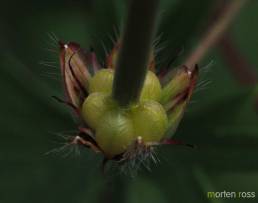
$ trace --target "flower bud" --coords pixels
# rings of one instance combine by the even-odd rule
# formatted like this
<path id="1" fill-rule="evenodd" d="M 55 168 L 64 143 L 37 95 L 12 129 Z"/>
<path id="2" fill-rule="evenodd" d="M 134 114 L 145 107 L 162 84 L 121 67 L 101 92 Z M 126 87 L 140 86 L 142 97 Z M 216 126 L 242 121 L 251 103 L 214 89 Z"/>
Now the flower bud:
<path id="1" fill-rule="evenodd" d="M 174 133 L 183 115 L 197 81 L 198 67 L 189 68 L 185 66 L 177 70 L 170 81 L 165 80 L 167 83 L 162 91 L 160 82 L 156 75 L 151 71 L 155 71 L 155 58 L 154 50 L 151 51 L 149 61 L 147 65 L 149 70 L 146 75 L 145 80 L 141 82 L 133 100 L 129 99 L 125 106 L 119 103 L 120 93 L 117 97 L 112 94 L 114 75 L 114 69 L 116 65 L 119 52 L 120 42 L 118 42 L 109 56 L 106 61 L 107 69 L 101 69 L 94 52 L 84 53 L 78 44 L 74 43 L 60 44 L 61 48 L 60 58 L 62 74 L 64 80 L 65 92 L 69 100 L 63 102 L 74 108 L 78 114 L 85 122 L 84 128 L 80 128 L 79 134 L 75 139 L 80 139 L 80 143 L 88 147 L 95 148 L 103 153 L 107 159 L 122 157 L 124 159 L 129 159 L 147 151 L 152 148 L 150 146 L 174 142 L 170 138 L 169 142 L 164 138 Z M 131 82 L 136 78 L 132 77 L 127 85 L 128 89 L 122 87 L 121 91 L 125 96 L 129 95 Z M 122 81 L 128 79 L 128 72 L 125 72 Z M 142 84 L 141 94 L 138 93 Z"/>

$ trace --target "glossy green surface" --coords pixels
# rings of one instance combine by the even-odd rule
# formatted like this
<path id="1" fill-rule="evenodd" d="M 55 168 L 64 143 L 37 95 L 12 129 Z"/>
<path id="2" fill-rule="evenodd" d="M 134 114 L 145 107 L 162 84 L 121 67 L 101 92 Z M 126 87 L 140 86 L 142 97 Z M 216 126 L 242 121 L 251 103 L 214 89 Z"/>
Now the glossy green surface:
<path id="1" fill-rule="evenodd" d="M 99 71 L 98 71 L 90 81 L 89 90 L 90 93 L 97 92 L 101 92 L 109 94 L 111 94 L 112 90 L 112 87 L 114 75 L 114 71 L 111 69 L 103 69 Z"/>
<path id="2" fill-rule="evenodd" d="M 96 139 L 97 143 L 104 152 L 105 155 L 109 158 L 122 153 L 128 150 L 129 146 L 134 144 L 140 136 L 145 143 L 152 142 L 159 142 L 163 136 L 164 137 L 168 121 L 166 113 L 161 104 L 160 104 L 154 100 L 159 100 L 161 93 L 161 86 L 158 79 L 155 74 L 150 71 L 149 70 L 146 76 L 139 103 L 126 107 L 119 107 L 112 97 L 111 94 L 113 74 L 113 70 L 109 69 L 104 69 L 97 72 L 91 80 L 89 86 L 92 93 L 84 100 L 82 108 L 82 116 L 84 120 L 96 133 Z"/>
<path id="3" fill-rule="evenodd" d="M 161 140 L 164 136 L 164 134 L 167 129 L 168 120 L 167 117 L 166 113 L 162 105 L 152 100 L 148 100 L 150 101 L 143 102 L 137 107 L 133 110 L 133 118 L 136 136 L 138 136 L 142 137 L 143 141 L 146 142 L 157 142 Z"/>

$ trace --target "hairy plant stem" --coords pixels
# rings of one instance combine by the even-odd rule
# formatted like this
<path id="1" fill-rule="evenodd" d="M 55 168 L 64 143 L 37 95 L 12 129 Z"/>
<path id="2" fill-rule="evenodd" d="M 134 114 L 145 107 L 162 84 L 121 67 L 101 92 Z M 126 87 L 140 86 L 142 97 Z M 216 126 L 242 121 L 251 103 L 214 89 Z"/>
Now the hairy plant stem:
<path id="1" fill-rule="evenodd" d="M 121 48 L 118 56 L 118 60 L 116 66 L 114 79 L 112 97 L 117 101 L 120 106 L 127 106 L 138 101 L 143 84 L 146 74 L 147 70 L 147 66 L 152 46 L 153 38 L 154 38 L 156 21 L 158 10 L 159 0 L 130 0 L 129 5 L 129 9 L 128 13 L 127 20 L 124 30 L 121 43 Z"/>
<path id="2" fill-rule="evenodd" d="M 185 63 L 188 67 L 192 67 L 197 63 L 204 57 L 208 50 L 218 42 L 225 31 L 228 27 L 239 11 L 248 0 L 233 0 L 225 3 L 225 7 L 224 8 L 220 13 L 217 19 L 210 27 L 204 35 L 200 42 L 199 42 L 197 47 L 190 55 L 186 60 Z"/>

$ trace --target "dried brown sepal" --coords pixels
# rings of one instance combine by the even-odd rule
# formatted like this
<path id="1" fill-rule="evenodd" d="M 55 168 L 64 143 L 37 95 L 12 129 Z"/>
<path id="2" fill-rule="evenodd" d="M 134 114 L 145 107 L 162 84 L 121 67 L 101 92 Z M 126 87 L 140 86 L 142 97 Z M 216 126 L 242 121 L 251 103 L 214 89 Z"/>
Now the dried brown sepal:
<path id="1" fill-rule="evenodd" d="M 88 69 L 87 58 L 85 54 L 79 45 L 73 42 L 71 42 L 66 44 L 60 43 L 60 58 L 61 72 L 63 77 L 66 97 L 71 104 L 77 108 L 80 109 L 82 104 L 84 100 L 88 95 L 88 83 L 91 76 L 91 75 Z"/>
<path id="2" fill-rule="evenodd" d="M 95 140 L 93 133 L 90 129 L 86 128 L 83 128 L 81 127 L 80 126 L 78 135 L 74 137 L 71 141 L 71 144 L 76 144 L 81 145 L 88 148 L 92 149 L 95 153 L 101 153 L 102 151 L 99 147 Z"/>
<path id="3" fill-rule="evenodd" d="M 86 53 L 86 55 L 85 55 L 87 60 L 88 68 L 88 69 L 93 76 L 97 71 L 101 69 L 101 65 L 99 63 L 97 59 L 97 57 L 92 47 L 90 51 L 91 52 Z"/>
<path id="4" fill-rule="evenodd" d="M 52 96 L 52 98 L 58 102 L 66 105 L 70 107 L 78 114 L 80 113 L 78 108 L 73 105 L 73 104 L 68 101 L 66 101 L 56 96 Z"/>
<path id="5" fill-rule="evenodd" d="M 192 144 L 184 143 L 183 141 L 177 140 L 170 138 L 166 138 L 162 140 L 161 140 L 159 144 L 160 145 L 177 145 L 186 146 L 192 148 L 196 148 L 196 146 Z"/>

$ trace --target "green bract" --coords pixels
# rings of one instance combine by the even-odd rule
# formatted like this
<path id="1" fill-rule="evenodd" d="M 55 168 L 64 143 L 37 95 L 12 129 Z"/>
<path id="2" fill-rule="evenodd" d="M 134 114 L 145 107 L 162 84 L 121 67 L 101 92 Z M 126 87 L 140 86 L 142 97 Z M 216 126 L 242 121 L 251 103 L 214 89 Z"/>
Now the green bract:
<path id="1" fill-rule="evenodd" d="M 113 79 L 113 70 L 107 69 L 103 69 L 96 73 L 96 74 L 90 81 L 89 88 L 90 86 L 90 95 L 85 100 L 82 107 L 82 115 L 87 124 L 96 131 L 96 141 L 98 145 L 107 157 L 111 158 L 126 151 L 129 146 L 141 136 L 143 142 L 159 142 L 163 137 L 167 128 L 168 123 L 168 119 L 165 111 L 160 103 L 158 103 L 161 95 L 161 86 L 158 79 L 155 74 L 148 70 L 140 98 L 139 103 L 123 108 L 118 106 L 112 98 L 111 95 Z"/>

